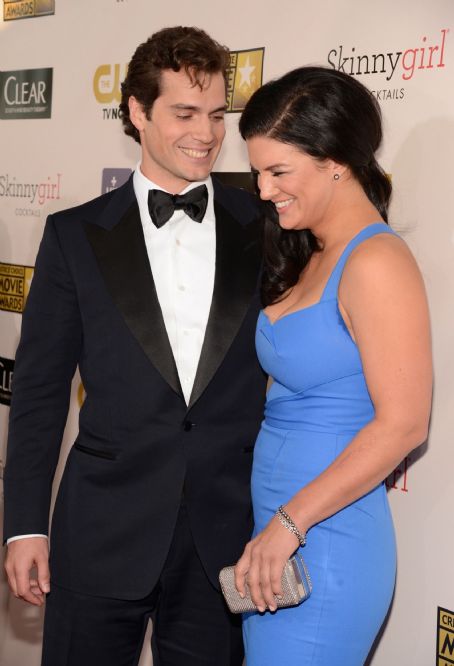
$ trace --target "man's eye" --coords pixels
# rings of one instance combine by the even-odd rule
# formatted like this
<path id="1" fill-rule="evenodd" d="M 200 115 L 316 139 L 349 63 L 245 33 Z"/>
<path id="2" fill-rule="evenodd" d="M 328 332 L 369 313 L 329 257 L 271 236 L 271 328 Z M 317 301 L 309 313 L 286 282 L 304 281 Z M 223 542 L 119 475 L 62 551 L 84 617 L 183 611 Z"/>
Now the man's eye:
<path id="1" fill-rule="evenodd" d="M 277 172 L 272 172 L 272 176 L 278 177 L 279 176 L 284 175 L 284 172 L 280 172 L 276 171 Z"/>
<path id="2" fill-rule="evenodd" d="M 224 114 L 222 114 L 218 115 L 212 116 L 212 119 L 217 122 L 223 121 L 224 119 Z"/>
<path id="3" fill-rule="evenodd" d="M 185 120 L 190 119 L 192 116 L 189 114 L 177 114 L 177 118 Z"/>

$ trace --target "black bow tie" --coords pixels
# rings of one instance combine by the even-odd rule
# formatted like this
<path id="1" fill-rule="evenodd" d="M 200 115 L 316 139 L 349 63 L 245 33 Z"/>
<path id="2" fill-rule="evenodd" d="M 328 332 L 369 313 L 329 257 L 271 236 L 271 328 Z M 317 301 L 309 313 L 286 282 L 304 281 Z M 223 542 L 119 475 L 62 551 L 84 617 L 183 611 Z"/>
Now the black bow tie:
<path id="1" fill-rule="evenodd" d="M 172 216 L 176 209 L 183 209 L 186 214 L 192 219 L 197 222 L 201 223 L 206 211 L 208 200 L 208 193 L 206 185 L 201 185 L 182 195 L 173 195 L 163 191 L 153 189 L 148 191 L 148 206 L 150 215 L 153 222 L 157 228 L 162 227 Z"/>

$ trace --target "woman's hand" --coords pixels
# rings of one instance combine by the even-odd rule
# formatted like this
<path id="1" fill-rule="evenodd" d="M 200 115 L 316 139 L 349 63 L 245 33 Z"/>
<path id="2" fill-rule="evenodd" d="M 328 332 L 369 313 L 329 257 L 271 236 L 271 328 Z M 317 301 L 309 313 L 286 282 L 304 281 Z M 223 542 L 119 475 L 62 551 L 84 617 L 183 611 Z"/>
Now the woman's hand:
<path id="1" fill-rule="evenodd" d="M 277 610 L 275 596 L 283 596 L 281 582 L 283 570 L 286 562 L 299 546 L 299 540 L 282 525 L 275 515 L 265 529 L 246 545 L 244 552 L 235 567 L 235 584 L 241 596 L 245 596 L 245 589 L 246 581 L 249 588 L 251 597 L 260 612 L 264 612 L 268 606 L 270 611 Z"/>

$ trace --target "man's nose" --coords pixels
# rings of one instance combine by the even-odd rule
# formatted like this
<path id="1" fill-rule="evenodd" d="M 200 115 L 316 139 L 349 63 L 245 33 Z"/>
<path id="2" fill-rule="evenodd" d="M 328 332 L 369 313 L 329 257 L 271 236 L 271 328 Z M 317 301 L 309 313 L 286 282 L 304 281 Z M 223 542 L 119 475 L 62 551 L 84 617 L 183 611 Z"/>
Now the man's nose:
<path id="1" fill-rule="evenodd" d="M 194 138 L 204 143 L 208 144 L 213 141 L 214 134 L 212 124 L 210 118 L 201 116 L 201 117 L 197 119 L 197 123 L 193 128 L 192 134 Z"/>

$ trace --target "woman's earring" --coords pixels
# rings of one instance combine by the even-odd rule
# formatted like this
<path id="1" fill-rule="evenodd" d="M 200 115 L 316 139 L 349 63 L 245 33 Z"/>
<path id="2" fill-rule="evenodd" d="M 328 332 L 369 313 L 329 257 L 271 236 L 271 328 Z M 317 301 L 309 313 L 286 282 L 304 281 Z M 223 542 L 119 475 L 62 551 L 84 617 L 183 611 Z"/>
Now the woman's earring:
<path id="1" fill-rule="evenodd" d="M 335 173 L 333 176 L 333 178 L 335 181 L 339 180 L 340 176 L 338 173 Z"/>

